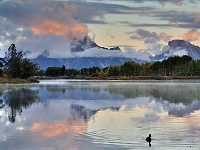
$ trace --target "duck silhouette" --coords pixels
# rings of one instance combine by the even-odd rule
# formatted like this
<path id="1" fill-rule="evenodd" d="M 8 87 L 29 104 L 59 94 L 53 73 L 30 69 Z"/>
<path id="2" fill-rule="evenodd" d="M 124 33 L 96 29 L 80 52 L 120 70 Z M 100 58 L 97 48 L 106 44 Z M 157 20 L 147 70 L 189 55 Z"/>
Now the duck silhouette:
<path id="1" fill-rule="evenodd" d="M 150 148 L 151 146 L 151 134 L 149 134 L 149 135 L 146 139 L 146 140 L 149 144 Z"/>

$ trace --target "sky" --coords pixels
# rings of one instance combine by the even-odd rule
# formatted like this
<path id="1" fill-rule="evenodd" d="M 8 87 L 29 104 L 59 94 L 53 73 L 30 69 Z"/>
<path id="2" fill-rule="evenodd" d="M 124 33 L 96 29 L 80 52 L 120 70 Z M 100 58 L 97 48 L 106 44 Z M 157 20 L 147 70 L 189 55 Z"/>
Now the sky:
<path id="1" fill-rule="evenodd" d="M 168 41 L 175 39 L 182 39 L 190 42 L 200 47 L 200 0 L 69 0 L 64 0 L 60 1 L 54 0 L 50 1 L 44 0 L 0 0 L 0 56 L 3 57 L 9 46 L 13 43 L 16 45 L 17 49 L 29 53 L 31 58 L 34 58 L 42 54 L 47 51 L 51 53 L 50 57 L 75 57 L 69 50 L 70 42 L 74 37 L 81 40 L 86 36 L 88 36 L 100 46 L 109 47 L 119 46 L 122 50 L 121 55 L 136 55 L 136 53 L 147 52 L 153 55 L 159 54 L 162 50 L 163 46 L 167 45 Z M 114 56 L 115 54 L 109 52 L 109 55 Z M 99 53 L 107 53 L 105 50 Z M 86 56 L 82 54 L 76 56 Z M 89 54 L 89 50 L 85 52 Z"/>

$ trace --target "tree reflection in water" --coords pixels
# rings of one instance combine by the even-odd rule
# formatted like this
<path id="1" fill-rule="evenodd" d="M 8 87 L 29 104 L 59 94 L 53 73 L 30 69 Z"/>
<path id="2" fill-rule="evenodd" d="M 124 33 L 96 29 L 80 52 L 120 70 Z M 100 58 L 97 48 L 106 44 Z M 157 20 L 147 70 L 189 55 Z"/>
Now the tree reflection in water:
<path id="1" fill-rule="evenodd" d="M 37 103 L 39 101 L 38 92 L 38 91 L 33 90 L 25 88 L 21 88 L 23 89 L 11 89 L 7 91 L 3 94 L 3 98 L 6 104 L 6 106 L 9 106 L 10 108 L 10 110 L 8 112 L 8 117 L 10 122 L 15 123 L 15 119 L 17 114 L 17 112 L 20 116 L 22 112 L 22 108 L 26 108 L 25 109 L 29 107 L 34 103 Z"/>

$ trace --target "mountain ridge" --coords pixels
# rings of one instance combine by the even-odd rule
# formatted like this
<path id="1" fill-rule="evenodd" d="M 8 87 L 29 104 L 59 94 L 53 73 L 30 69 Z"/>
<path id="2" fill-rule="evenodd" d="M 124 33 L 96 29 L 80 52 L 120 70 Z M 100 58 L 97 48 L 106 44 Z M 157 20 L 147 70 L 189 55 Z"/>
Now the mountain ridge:
<path id="1" fill-rule="evenodd" d="M 164 46 L 162 50 L 161 54 L 157 55 L 156 54 L 152 60 L 153 61 L 161 61 L 170 57 L 175 56 L 181 56 L 186 55 L 190 56 L 195 60 L 196 60 L 200 59 L 200 47 L 196 46 L 195 45 L 190 43 L 190 42 L 182 40 L 171 40 L 173 41 L 169 41 L 167 46 Z"/>
<path id="2" fill-rule="evenodd" d="M 97 50 L 105 50 L 101 52 L 102 53 L 107 53 L 104 51 L 109 50 L 106 52 L 114 51 L 118 52 L 122 50 L 118 47 L 118 46 L 110 48 L 101 47 L 99 46 L 88 37 L 85 37 L 82 42 L 76 39 L 73 39 L 70 49 L 71 53 L 76 57 L 68 58 L 48 58 L 48 52 L 46 51 L 41 55 L 34 59 L 31 60 L 34 62 L 38 62 L 42 70 L 43 69 L 44 70 L 49 67 L 53 66 L 57 66 L 62 67 L 60 66 L 64 65 L 68 68 L 74 68 L 76 69 L 87 68 L 91 67 L 96 66 L 101 68 L 108 67 L 111 65 L 120 65 L 127 61 L 134 61 L 138 63 L 152 62 L 157 61 L 161 61 L 170 57 L 177 56 L 189 55 L 190 56 L 195 60 L 196 60 L 200 59 L 200 47 L 194 45 L 187 41 L 181 40 L 173 40 L 168 42 L 168 45 L 164 46 L 160 54 L 154 56 L 150 55 L 148 55 L 144 52 L 139 53 L 139 56 L 134 58 L 133 54 L 129 54 L 133 56 L 129 57 L 121 56 L 106 57 L 98 56 L 85 56 L 81 57 L 75 54 L 79 54 L 90 49 L 89 53 L 90 52 Z M 145 57 L 142 56 L 144 55 Z"/>

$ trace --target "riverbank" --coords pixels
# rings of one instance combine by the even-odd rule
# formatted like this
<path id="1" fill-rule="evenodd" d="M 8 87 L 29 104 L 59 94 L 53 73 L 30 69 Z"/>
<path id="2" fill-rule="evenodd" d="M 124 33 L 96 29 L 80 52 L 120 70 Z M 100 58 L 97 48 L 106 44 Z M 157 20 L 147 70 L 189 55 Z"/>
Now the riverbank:
<path id="1" fill-rule="evenodd" d="M 35 80 L 30 80 L 15 78 L 2 78 L 1 76 L 0 80 L 0 84 L 16 84 L 29 83 L 36 83 L 40 81 L 33 79 Z"/>
<path id="2" fill-rule="evenodd" d="M 133 76 L 129 77 L 123 76 L 109 76 L 111 77 L 103 76 L 81 76 L 73 77 L 65 76 L 49 77 L 45 76 L 42 76 L 38 77 L 33 78 L 39 80 L 43 80 L 60 79 L 75 79 L 92 80 L 189 80 L 200 79 L 200 76 Z"/>
<path id="3" fill-rule="evenodd" d="M 86 80 L 189 80 L 200 79 L 200 76 L 135 76 L 127 77 L 121 76 L 117 77 L 119 76 L 115 77 L 114 76 L 112 77 L 85 77 Z"/>

